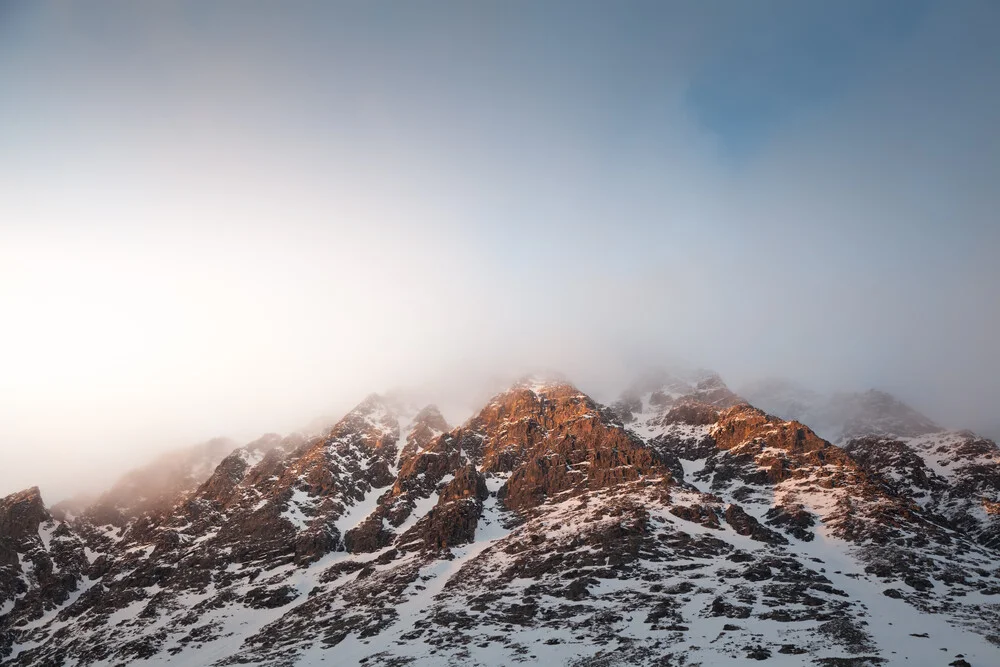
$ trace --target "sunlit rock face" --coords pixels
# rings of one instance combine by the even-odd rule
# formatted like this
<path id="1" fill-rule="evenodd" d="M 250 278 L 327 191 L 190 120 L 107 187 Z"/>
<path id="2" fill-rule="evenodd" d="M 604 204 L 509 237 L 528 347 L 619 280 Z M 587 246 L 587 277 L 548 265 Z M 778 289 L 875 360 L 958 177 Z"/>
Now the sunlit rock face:
<path id="1" fill-rule="evenodd" d="M 775 416 L 744 401 L 712 373 L 698 372 L 682 377 L 654 373 L 635 383 L 612 407 L 604 407 L 565 380 L 526 380 L 495 396 L 467 421 L 453 429 L 434 406 L 406 407 L 391 397 L 372 395 L 319 436 L 269 436 L 225 453 L 199 483 L 151 506 L 104 513 L 99 502 L 81 512 L 50 513 L 35 488 L 0 500 L 0 665 L 241 664 L 689 665 L 779 658 L 793 664 L 927 664 L 928 647 L 946 663 L 995 664 L 1000 652 L 994 596 L 1000 595 L 998 447 L 969 432 L 949 433 L 879 395 L 861 395 L 840 418 L 841 447 L 817 435 L 806 417 Z"/>

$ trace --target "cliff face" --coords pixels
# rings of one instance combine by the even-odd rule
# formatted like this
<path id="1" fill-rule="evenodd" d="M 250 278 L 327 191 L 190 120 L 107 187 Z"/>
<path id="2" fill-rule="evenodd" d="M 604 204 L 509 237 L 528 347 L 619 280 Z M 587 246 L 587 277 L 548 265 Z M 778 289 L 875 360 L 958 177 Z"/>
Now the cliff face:
<path id="1" fill-rule="evenodd" d="M 5 615 L 0 615 L 0 631 L 8 625 L 7 617 L 15 610 L 22 624 L 34 621 L 65 604 L 80 585 L 82 577 L 88 566 L 83 543 L 66 524 L 54 520 L 44 505 L 40 492 L 36 487 L 0 499 L 0 609 L 6 609 Z M 4 644 L 0 641 L 0 658 L 3 654 Z"/>
<path id="2" fill-rule="evenodd" d="M 689 664 L 783 657 L 820 664 L 920 663 L 927 651 L 909 636 L 949 637 L 948 659 L 991 665 L 997 655 L 997 609 L 984 601 L 1000 590 L 1000 554 L 995 543 L 1000 459 L 996 444 L 969 434 L 928 433 L 920 436 L 866 436 L 835 447 L 802 422 L 783 420 L 745 403 L 711 373 L 688 378 L 647 377 L 609 410 L 568 383 L 525 381 L 498 395 L 463 425 L 451 429 L 435 407 L 404 411 L 392 400 L 372 395 L 319 437 L 265 438 L 227 454 L 197 488 L 181 493 L 167 506 L 104 522 L 97 511 L 66 520 L 46 511 L 36 488 L 0 500 L 0 665 L 141 663 L 291 665 L 331 660 L 343 664 Z"/>
<path id="3" fill-rule="evenodd" d="M 569 385 L 518 390 L 491 404 L 488 417 L 480 422 L 483 428 L 482 467 L 486 472 L 511 474 L 498 494 L 503 506 L 512 510 L 530 509 L 562 494 L 599 489 L 648 476 L 669 477 L 670 472 L 661 462 L 657 453 L 624 428 L 611 412 L 598 406 L 588 397 Z"/>
<path id="4" fill-rule="evenodd" d="M 8 496 L 0 501 L 0 539 L 15 546 L 22 545 L 37 535 L 41 523 L 50 517 L 44 505 L 38 487 L 33 488 Z"/>

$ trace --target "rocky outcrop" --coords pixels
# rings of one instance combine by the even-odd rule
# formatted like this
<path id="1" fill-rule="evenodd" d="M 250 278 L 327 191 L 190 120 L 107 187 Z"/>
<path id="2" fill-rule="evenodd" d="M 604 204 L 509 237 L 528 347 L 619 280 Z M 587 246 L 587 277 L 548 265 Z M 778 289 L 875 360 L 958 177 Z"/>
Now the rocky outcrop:
<path id="1" fill-rule="evenodd" d="M 414 417 L 399 457 L 400 466 L 404 466 L 417 454 L 427 448 L 430 443 L 442 434 L 449 431 L 450 427 L 436 406 L 430 405 L 420 410 Z"/>
<path id="2" fill-rule="evenodd" d="M 12 494 L 0 500 L 0 543 L 6 543 L 11 548 L 24 548 L 26 544 L 37 536 L 41 523 L 49 518 L 49 514 L 44 505 L 40 492 L 36 486 L 24 491 Z"/>
<path id="3" fill-rule="evenodd" d="M 786 544 L 787 540 L 779 534 L 765 527 L 755 518 L 746 513 L 742 508 L 735 504 L 731 504 L 726 507 L 724 515 L 727 522 L 737 534 L 747 536 L 754 540 L 771 544 Z"/>
<path id="4" fill-rule="evenodd" d="M 38 488 L 32 488 L 0 499 L 0 608 L 5 610 L 0 616 L 0 659 L 8 655 L 12 648 L 14 637 L 13 628 L 38 619 L 46 613 L 66 603 L 79 586 L 83 575 L 89 568 L 82 541 L 65 522 L 54 520 L 45 506 Z"/>
<path id="5" fill-rule="evenodd" d="M 439 501 L 416 525 L 412 530 L 402 536 L 399 541 L 404 546 L 418 537 L 423 541 L 425 548 L 439 550 L 468 543 L 474 540 L 479 518 L 483 509 L 483 503 L 489 495 L 483 474 L 477 471 L 473 465 L 467 465 L 456 472 L 455 477 L 442 488 L 438 495 Z"/>
<path id="6" fill-rule="evenodd" d="M 621 428 L 588 419 L 563 432 L 556 433 L 511 474 L 510 479 L 500 491 L 501 502 L 509 509 L 520 510 L 531 508 L 568 491 L 593 490 L 636 480 L 648 475 L 669 477 L 670 472 L 660 461 L 655 452 L 634 439 Z"/>
<path id="7" fill-rule="evenodd" d="M 802 423 L 780 420 L 746 404 L 724 411 L 710 432 L 719 450 L 707 460 L 702 475 L 710 480 L 713 491 L 742 503 L 754 500 L 778 508 L 818 504 L 828 509 L 834 503 L 840 510 L 825 517 L 825 525 L 842 537 L 861 541 L 879 536 L 885 539 L 903 524 L 913 519 L 916 506 L 911 500 L 900 498 L 867 474 L 846 451 L 823 440 Z"/>
<path id="8" fill-rule="evenodd" d="M 356 526 L 344 534 L 345 549 L 354 553 L 365 553 L 375 551 L 389 545 L 397 537 L 397 530 L 411 518 L 418 503 L 431 499 L 468 460 L 461 447 L 461 435 L 459 429 L 459 436 L 454 433 L 444 434 L 436 438 L 416 453 L 403 461 L 392 487 L 379 497 L 376 507 Z"/>
<path id="9" fill-rule="evenodd" d="M 721 413 L 711 433 L 719 450 L 732 450 L 750 445 L 765 445 L 766 449 L 776 450 L 771 456 L 778 457 L 794 457 L 797 464 L 850 464 L 850 458 L 843 450 L 828 443 L 803 424 L 793 421 L 787 422 L 768 415 L 763 411 L 743 403 Z M 780 477 L 771 479 L 772 483 L 781 481 Z"/>
<path id="10" fill-rule="evenodd" d="M 517 388 L 494 399 L 487 408 L 466 425 L 479 437 L 468 439 L 479 442 L 471 457 L 487 473 L 510 473 L 510 478 L 497 494 L 505 508 L 524 511 L 564 492 L 602 488 L 652 475 L 662 477 L 670 474 L 655 452 L 626 430 L 610 411 L 602 408 L 574 387 L 560 382 Z"/>

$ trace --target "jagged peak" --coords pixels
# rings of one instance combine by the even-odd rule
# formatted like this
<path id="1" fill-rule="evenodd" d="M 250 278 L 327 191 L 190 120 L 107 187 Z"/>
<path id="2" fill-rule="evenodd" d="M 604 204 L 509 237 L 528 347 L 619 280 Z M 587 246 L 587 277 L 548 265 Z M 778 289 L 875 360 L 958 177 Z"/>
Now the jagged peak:
<path id="1" fill-rule="evenodd" d="M 747 385 L 742 391 L 752 403 L 784 418 L 797 420 L 808 424 L 830 441 L 842 443 L 850 439 L 871 436 L 909 438 L 944 431 L 939 425 L 890 393 L 879 389 L 822 394 L 787 380 L 772 379 Z"/>
<path id="2" fill-rule="evenodd" d="M 690 392 L 696 383 L 691 379 L 683 377 L 683 375 L 660 368 L 647 370 L 630 383 L 621 395 L 623 399 L 639 398 L 645 395 L 661 392 L 681 394 Z"/>
<path id="3" fill-rule="evenodd" d="M 796 420 L 791 420 L 772 414 L 761 408 L 744 401 L 719 411 L 718 424 L 743 420 L 752 420 L 769 423 L 778 426 L 783 426 L 802 429 L 819 438 L 808 425 Z"/>
<path id="4" fill-rule="evenodd" d="M 271 432 L 272 433 L 267 433 L 252 441 L 246 444 L 243 448 L 250 450 L 265 450 L 270 449 L 280 444 L 285 437 L 280 434 Z"/>
<path id="5" fill-rule="evenodd" d="M 646 373 L 631 384 L 611 407 L 617 417 L 627 424 L 637 423 L 641 427 L 661 421 L 663 416 L 676 406 L 693 403 L 700 403 L 715 409 L 727 408 L 746 401 L 730 389 L 718 373 L 705 369 L 671 371 L 655 369 Z"/>
<path id="6" fill-rule="evenodd" d="M 721 374 L 713 370 L 702 368 L 697 368 L 676 375 L 694 386 L 727 386 Z"/>
<path id="7" fill-rule="evenodd" d="M 832 411 L 838 415 L 843 424 L 842 439 L 871 435 L 889 435 L 899 437 L 911 437 L 940 432 L 944 430 L 932 420 L 886 391 L 875 389 L 870 389 L 864 392 L 840 393 L 832 395 L 830 403 Z"/>
<path id="8" fill-rule="evenodd" d="M 349 414 L 369 415 L 381 411 L 388 411 L 390 407 L 389 402 L 383 395 L 374 392 L 369 394 L 352 409 Z"/>
<path id="9" fill-rule="evenodd" d="M 0 500 L 0 506 L 10 506 L 15 504 L 28 503 L 36 503 L 44 507 L 41 492 L 38 486 L 33 486 L 8 495 Z"/>
<path id="10" fill-rule="evenodd" d="M 28 538 L 36 534 L 41 523 L 51 517 L 44 505 L 40 490 L 36 485 L 0 499 L 0 538 L 8 538 L 18 541 Z"/>
<path id="11" fill-rule="evenodd" d="M 332 427 L 331 433 L 337 433 L 345 428 L 358 429 L 367 426 L 383 432 L 398 430 L 411 430 L 422 423 L 441 431 L 448 431 L 450 427 L 437 406 L 433 404 L 427 404 L 422 407 L 415 403 L 412 397 L 399 390 L 383 393 L 372 393 L 367 396 Z"/>
<path id="12" fill-rule="evenodd" d="M 389 400 L 377 393 L 372 393 L 366 397 L 335 424 L 330 430 L 328 437 L 337 437 L 345 431 L 355 431 L 367 429 L 372 429 L 383 432 L 387 432 L 399 429 L 399 416 Z"/>
<path id="13" fill-rule="evenodd" d="M 854 465 L 845 451 L 822 438 L 806 425 L 800 422 L 777 417 L 747 403 L 742 403 L 720 411 L 718 421 L 709 431 L 720 449 L 735 451 L 747 447 L 764 447 L 762 453 L 768 453 L 772 458 L 776 455 L 782 458 L 798 460 L 808 466 L 829 463 L 850 468 Z M 824 458 L 815 461 L 809 454 L 820 450 L 824 452 Z"/>
<path id="14" fill-rule="evenodd" d="M 730 391 L 724 380 L 717 372 L 705 368 L 685 369 L 672 369 L 654 368 L 645 372 L 634 380 L 622 394 L 622 400 L 632 400 L 653 395 L 663 395 L 676 398 L 695 394 L 700 391 L 724 390 Z"/>
<path id="15" fill-rule="evenodd" d="M 15 650 L 30 642 L 21 664 L 77 658 L 103 640 L 127 662 L 170 641 L 192 653 L 202 647 L 184 641 L 194 623 L 216 623 L 237 657 L 227 658 L 224 650 L 180 655 L 181 661 L 299 659 L 288 639 L 312 647 L 335 623 L 345 636 L 378 628 L 370 652 L 398 645 L 421 658 L 449 651 L 459 662 L 470 642 L 505 632 L 514 620 L 531 630 L 578 638 L 593 625 L 589 609 L 610 609 L 618 620 L 603 621 L 593 643 L 587 635 L 574 646 L 596 645 L 609 631 L 630 633 L 637 603 L 655 605 L 648 615 L 701 632 L 719 627 L 724 618 L 745 619 L 725 633 L 736 638 L 718 656 L 728 659 L 763 627 L 818 626 L 817 639 L 851 619 L 861 627 L 880 623 L 881 605 L 871 615 L 851 598 L 873 590 L 867 601 L 902 595 L 890 582 L 914 589 L 926 601 L 968 589 L 991 592 L 994 561 L 954 560 L 957 572 L 937 568 L 969 548 L 958 530 L 942 533 L 915 504 L 884 491 L 846 452 L 815 435 L 808 427 L 745 403 L 716 408 L 681 397 L 673 409 L 694 405 L 712 417 L 679 433 L 714 435 L 703 442 L 641 442 L 615 421 L 601 421 L 605 410 L 567 381 L 534 381 L 510 387 L 482 410 L 477 433 L 461 427 L 434 440 L 435 447 L 406 467 L 373 460 L 359 440 L 396 439 L 365 424 L 376 415 L 392 416 L 402 427 L 445 420 L 435 405 L 395 414 L 383 395 L 371 394 L 342 420 L 353 432 L 330 457 L 310 439 L 310 457 L 263 467 L 231 496 L 232 504 L 191 503 L 169 528 L 139 521 L 121 541 L 96 533 L 107 554 L 90 564 L 85 542 L 79 542 L 79 579 L 89 575 L 96 592 L 60 611 L 75 634 L 60 631 L 66 624 L 28 624 L 31 634 L 12 634 Z M 20 551 L 48 544 L 56 529 L 49 523 L 23 541 Z M 994 495 L 972 499 L 976 513 L 1000 512 Z M 714 373 L 694 385 L 702 392 L 729 390 Z M 635 645 L 667 635 L 647 620 Z M 250 609 L 260 609 L 257 635 L 242 636 Z M 880 550 L 904 531 L 915 533 L 898 552 Z M 783 647 L 814 646 L 813 635 L 790 635 Z M 524 591 L 527 580 L 537 593 L 530 604 L 510 606 Z M 159 591 L 170 604 L 146 604 L 151 581 Z M 144 625 L 117 622 L 137 609 L 142 604 Z M 425 642 L 399 639 L 429 629 L 441 628 Z M 195 586 L 205 592 L 206 604 L 185 604 Z M 602 572 L 619 573 L 615 586 L 601 591 Z M 256 441 L 261 447 L 281 440 L 271 433 Z M 692 584 L 691 562 L 707 574 Z M 471 625 L 463 614 L 472 604 L 478 614 Z M 662 599 L 691 595 L 682 607 Z M 662 582 L 655 598 L 649 596 L 649 581 Z M 496 665 L 514 659 L 497 649 Z M 398 612 L 391 624 L 383 624 L 388 609 Z M 564 600 L 593 600 L 568 608 Z M 261 653 L 274 644 L 285 654 Z M 324 557 L 345 546 L 350 553 Z M 368 660 L 352 652 L 345 661 Z M 76 539 L 57 547 L 67 552 Z"/>
<path id="16" fill-rule="evenodd" d="M 437 416 L 441 415 L 440 409 L 433 403 L 425 406 L 418 411 L 414 417 L 414 420 L 420 420 L 428 418 L 434 418 Z"/>
<path id="17" fill-rule="evenodd" d="M 428 404 L 422 408 L 413 416 L 411 424 L 411 429 L 421 425 L 425 425 L 433 429 L 444 432 L 452 429 L 438 407 L 433 404 Z"/>
<path id="18" fill-rule="evenodd" d="M 719 421 L 744 419 L 749 417 L 769 419 L 773 420 L 778 418 L 767 413 L 765 410 L 744 402 L 730 407 L 719 413 Z"/>
<path id="19" fill-rule="evenodd" d="M 444 414 L 435 399 L 440 398 L 440 389 L 427 385 L 395 385 L 378 394 L 386 408 L 395 414 L 402 426 L 414 423 L 432 413 Z"/>
<path id="20" fill-rule="evenodd" d="M 469 419 L 467 423 L 475 422 L 478 417 L 487 412 L 494 410 L 501 405 L 508 405 L 515 401 L 522 401 L 526 398 L 530 401 L 541 405 L 546 402 L 569 400 L 586 401 L 596 409 L 597 405 L 590 397 L 568 381 L 562 378 L 533 375 L 522 378 L 505 390 L 493 396 L 484 407 Z"/>

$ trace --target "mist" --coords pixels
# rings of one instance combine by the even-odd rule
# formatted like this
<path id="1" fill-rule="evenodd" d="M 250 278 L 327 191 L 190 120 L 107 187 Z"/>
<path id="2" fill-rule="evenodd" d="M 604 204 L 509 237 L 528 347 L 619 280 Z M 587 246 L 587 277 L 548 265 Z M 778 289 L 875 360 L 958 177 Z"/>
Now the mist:
<path id="1" fill-rule="evenodd" d="M 948 426 L 1000 432 L 1000 297 L 1000 191 L 1000 84 L 1000 6 L 969 2 L 731 3 L 286 3 L 282 4 L 0 3 L 0 495 L 38 484 L 49 502 L 83 490 L 98 490 L 159 452 L 224 435 L 240 440 L 338 417 L 369 393 L 403 386 L 441 404 L 450 420 L 461 420 L 502 381 L 536 369 L 557 369 L 600 400 L 609 401 L 648 366 L 681 363 L 715 369 L 735 389 L 758 378 L 780 376 L 823 391 L 882 388 Z"/>

